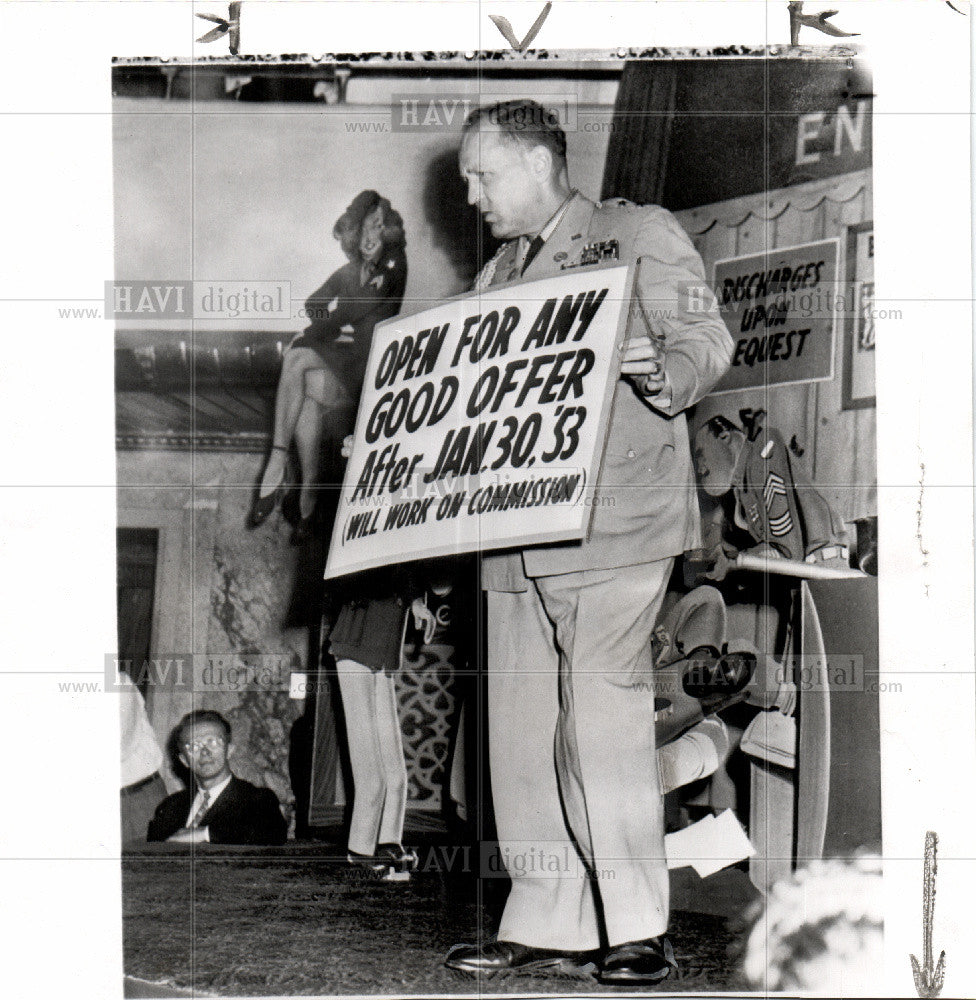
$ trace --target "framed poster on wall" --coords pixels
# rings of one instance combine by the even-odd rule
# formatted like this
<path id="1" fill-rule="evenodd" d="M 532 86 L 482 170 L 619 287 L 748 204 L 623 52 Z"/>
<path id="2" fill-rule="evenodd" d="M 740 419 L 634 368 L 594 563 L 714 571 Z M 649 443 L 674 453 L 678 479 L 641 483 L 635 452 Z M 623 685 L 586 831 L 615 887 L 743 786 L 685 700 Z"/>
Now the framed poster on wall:
<path id="1" fill-rule="evenodd" d="M 846 269 L 847 286 L 845 300 L 849 303 L 845 326 L 845 344 L 843 366 L 842 406 L 845 410 L 875 407 L 875 338 L 874 245 L 873 222 L 869 221 L 848 227 Z"/>
<path id="2" fill-rule="evenodd" d="M 826 381 L 834 379 L 835 331 L 839 317 L 833 292 L 839 279 L 840 239 L 833 238 L 715 261 L 713 283 L 722 316 L 735 341 L 730 369 L 712 391 L 712 395 L 762 387 Z"/>

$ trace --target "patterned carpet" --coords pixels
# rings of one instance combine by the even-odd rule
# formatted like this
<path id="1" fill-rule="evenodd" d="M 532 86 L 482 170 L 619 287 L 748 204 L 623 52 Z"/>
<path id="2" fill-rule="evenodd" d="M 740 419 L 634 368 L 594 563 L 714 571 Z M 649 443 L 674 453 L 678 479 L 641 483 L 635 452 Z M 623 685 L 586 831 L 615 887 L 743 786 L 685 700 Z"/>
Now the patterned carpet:
<path id="1" fill-rule="evenodd" d="M 511 977 L 481 984 L 443 969 L 442 958 L 452 944 L 490 934 L 507 889 L 504 879 L 482 880 L 460 871 L 448 873 L 439 848 L 431 844 L 420 849 L 422 870 L 408 884 L 364 881 L 326 844 L 291 844 L 285 847 L 260 849 L 197 848 L 194 853 L 165 844 L 127 853 L 123 861 L 124 954 L 126 975 L 207 995 L 299 995 L 494 993 L 614 993 L 591 978 Z M 659 990 L 690 992 L 743 990 L 737 955 L 742 937 L 726 917 L 677 910 L 672 913 L 670 935 L 681 970 Z M 128 996 L 164 995 L 130 981 L 126 983 Z"/>

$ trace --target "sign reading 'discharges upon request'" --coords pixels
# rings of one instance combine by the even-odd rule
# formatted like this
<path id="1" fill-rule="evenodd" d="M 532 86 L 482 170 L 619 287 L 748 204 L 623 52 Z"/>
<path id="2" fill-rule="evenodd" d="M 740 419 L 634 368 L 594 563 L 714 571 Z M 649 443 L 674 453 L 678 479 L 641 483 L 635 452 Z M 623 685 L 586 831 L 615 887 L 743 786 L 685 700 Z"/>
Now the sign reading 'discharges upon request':
<path id="1" fill-rule="evenodd" d="M 832 239 L 720 261 L 715 264 L 714 288 L 722 317 L 734 339 L 734 349 L 730 368 L 712 394 L 758 387 L 825 380 L 833 378 L 834 341 L 837 317 L 845 312 L 844 290 L 838 283 L 838 240 Z"/>
<path id="2" fill-rule="evenodd" d="M 621 344 L 630 300 L 632 268 L 619 265 L 569 270 L 552 278 L 495 288 L 454 298 L 411 316 L 398 317 L 376 326 L 325 574 L 329 578 L 372 567 L 440 555 L 583 538 L 588 530 L 614 385 L 619 375 Z"/>

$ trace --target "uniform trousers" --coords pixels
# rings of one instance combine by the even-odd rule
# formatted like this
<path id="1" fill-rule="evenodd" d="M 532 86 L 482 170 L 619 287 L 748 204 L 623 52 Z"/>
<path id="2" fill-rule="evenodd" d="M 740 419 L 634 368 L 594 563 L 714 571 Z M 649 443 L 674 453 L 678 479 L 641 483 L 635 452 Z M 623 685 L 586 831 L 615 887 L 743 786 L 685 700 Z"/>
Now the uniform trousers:
<path id="1" fill-rule="evenodd" d="M 378 844 L 401 844 L 407 797 L 407 777 L 398 712 L 394 678 L 382 670 L 374 670 L 351 659 L 339 658 L 336 665 L 343 706 L 351 765 L 355 787 L 348 846 L 351 851 L 364 855 L 373 855 Z"/>
<path id="2" fill-rule="evenodd" d="M 655 749 L 651 638 L 673 563 L 673 558 L 628 567 L 533 578 L 524 593 L 488 592 L 489 753 L 499 850 L 513 880 L 497 938 L 542 948 L 588 950 L 660 935 L 668 923 L 668 879 L 664 847 L 664 817 Z"/>

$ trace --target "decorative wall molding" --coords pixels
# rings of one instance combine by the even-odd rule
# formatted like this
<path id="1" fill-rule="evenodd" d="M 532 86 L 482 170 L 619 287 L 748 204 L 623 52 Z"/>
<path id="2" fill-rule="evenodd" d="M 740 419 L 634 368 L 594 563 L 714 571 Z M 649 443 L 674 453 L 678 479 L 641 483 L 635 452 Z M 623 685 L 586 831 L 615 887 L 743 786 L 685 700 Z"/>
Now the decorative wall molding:
<path id="1" fill-rule="evenodd" d="M 675 213 L 693 240 L 706 234 L 719 225 L 729 229 L 737 229 L 752 219 L 762 222 L 775 222 L 791 210 L 806 213 L 818 210 L 825 203 L 843 205 L 866 193 L 870 196 L 872 183 L 871 170 L 861 170 L 838 178 L 834 177 L 804 184 L 794 188 L 784 188 L 762 194 L 753 194 Z"/>
<path id="2" fill-rule="evenodd" d="M 403 669 L 398 673 L 396 681 L 409 782 L 409 808 L 428 811 L 440 811 L 444 803 L 444 792 L 448 785 L 448 759 L 451 743 L 451 728 L 456 716 L 453 686 L 454 670 L 451 660 L 454 654 L 454 646 L 436 643 L 423 647 L 415 657 L 404 657 Z"/>

